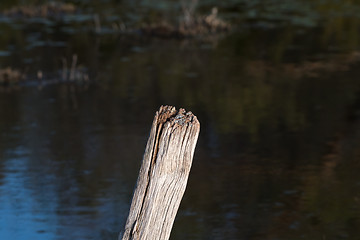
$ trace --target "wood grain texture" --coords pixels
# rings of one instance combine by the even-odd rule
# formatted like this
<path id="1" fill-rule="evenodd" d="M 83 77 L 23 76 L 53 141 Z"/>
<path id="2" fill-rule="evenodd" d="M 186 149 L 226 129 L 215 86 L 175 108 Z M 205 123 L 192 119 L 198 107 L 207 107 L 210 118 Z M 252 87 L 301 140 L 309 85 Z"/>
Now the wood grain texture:
<path id="1" fill-rule="evenodd" d="M 186 112 L 183 108 L 178 111 L 174 107 L 168 106 L 161 106 L 155 115 L 144 155 L 132 201 L 131 206 L 123 234 L 120 234 L 119 239 L 126 240 L 165 240 L 169 239 L 173 223 L 185 190 L 200 129 L 200 124 L 196 117 L 190 112 Z"/>

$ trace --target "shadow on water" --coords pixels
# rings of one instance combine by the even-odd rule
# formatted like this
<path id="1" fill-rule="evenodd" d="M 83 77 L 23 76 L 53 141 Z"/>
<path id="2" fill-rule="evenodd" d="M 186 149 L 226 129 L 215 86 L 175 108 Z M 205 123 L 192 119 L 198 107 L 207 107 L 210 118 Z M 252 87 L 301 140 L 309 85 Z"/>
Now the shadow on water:
<path id="1" fill-rule="evenodd" d="M 344 4 L 334 1 L 269 1 L 265 9 L 260 1 L 225 1 L 218 4 L 220 16 L 232 24 L 233 28 L 228 34 L 186 38 L 160 38 L 135 31 L 126 33 L 118 27 L 124 22 L 129 29 L 138 29 L 142 22 L 154 22 L 179 16 L 182 6 L 172 1 L 160 1 L 157 5 L 146 1 L 124 1 L 120 4 L 81 1 L 74 3 L 76 13 L 25 19 L 21 16 L 2 15 L 0 23 L 0 116 L 0 239 L 115 239 L 125 220 L 153 115 L 161 104 L 170 104 L 193 111 L 201 121 L 201 132 L 187 189 L 174 226 L 171 239 L 357 239 L 359 235 L 359 219 L 360 95 L 358 2 Z M 197 11 L 205 15 L 215 4 L 214 0 L 199 2 Z M 2 1 L 1 9 L 12 9 L 12 1 Z M 102 26 L 100 32 L 96 28 L 96 13 Z"/>

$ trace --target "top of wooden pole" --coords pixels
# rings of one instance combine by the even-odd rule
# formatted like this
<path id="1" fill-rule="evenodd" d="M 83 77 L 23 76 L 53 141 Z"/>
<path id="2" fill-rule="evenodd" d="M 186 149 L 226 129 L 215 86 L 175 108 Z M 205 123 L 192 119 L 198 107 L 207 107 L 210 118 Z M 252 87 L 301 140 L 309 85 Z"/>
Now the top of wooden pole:
<path id="1" fill-rule="evenodd" d="M 129 214 L 125 227 L 124 234 L 119 236 L 119 239 L 126 240 L 166 240 L 169 238 L 172 226 L 185 189 L 192 162 L 194 152 L 200 129 L 200 124 L 196 117 L 191 112 L 187 112 L 181 108 L 177 111 L 173 106 L 161 106 L 155 115 L 147 144 L 133 197 Z"/>
<path id="2" fill-rule="evenodd" d="M 184 110 L 186 109 L 180 108 L 178 112 L 175 107 L 165 105 L 167 106 L 161 106 L 159 110 L 159 111 L 156 112 L 155 119 L 157 116 L 159 120 L 157 121 L 160 125 L 166 122 L 169 122 L 183 126 L 186 124 L 191 124 L 189 125 L 195 124 L 200 125 L 197 119 L 193 114 L 191 111 L 187 112 Z"/>

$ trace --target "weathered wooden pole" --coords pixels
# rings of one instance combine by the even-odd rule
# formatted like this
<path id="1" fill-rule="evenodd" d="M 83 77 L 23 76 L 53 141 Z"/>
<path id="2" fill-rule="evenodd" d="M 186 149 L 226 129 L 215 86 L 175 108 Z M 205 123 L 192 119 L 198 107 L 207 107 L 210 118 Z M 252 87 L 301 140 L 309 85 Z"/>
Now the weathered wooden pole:
<path id="1" fill-rule="evenodd" d="M 174 107 L 168 106 L 161 106 L 155 115 L 145 151 L 132 201 L 130 210 L 123 233 L 119 235 L 119 239 L 126 240 L 165 240 L 169 239 L 170 234 L 175 217 L 185 190 L 200 129 L 200 124 L 196 117 L 190 112 L 186 112 L 183 108 L 178 111 Z"/>

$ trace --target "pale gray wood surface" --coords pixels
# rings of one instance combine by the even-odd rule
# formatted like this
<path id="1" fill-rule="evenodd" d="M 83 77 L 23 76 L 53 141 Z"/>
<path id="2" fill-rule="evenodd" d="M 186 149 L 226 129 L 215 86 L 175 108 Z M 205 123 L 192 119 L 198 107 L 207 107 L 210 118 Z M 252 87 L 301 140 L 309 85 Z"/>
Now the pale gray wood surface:
<path id="1" fill-rule="evenodd" d="M 190 112 L 186 112 L 183 108 L 178 111 L 174 107 L 168 106 L 161 106 L 155 115 L 144 155 L 132 201 L 130 210 L 123 233 L 119 235 L 119 239 L 126 240 L 165 240 L 169 239 L 171 229 L 183 195 L 185 190 L 200 129 L 200 124 L 196 117 Z"/>

